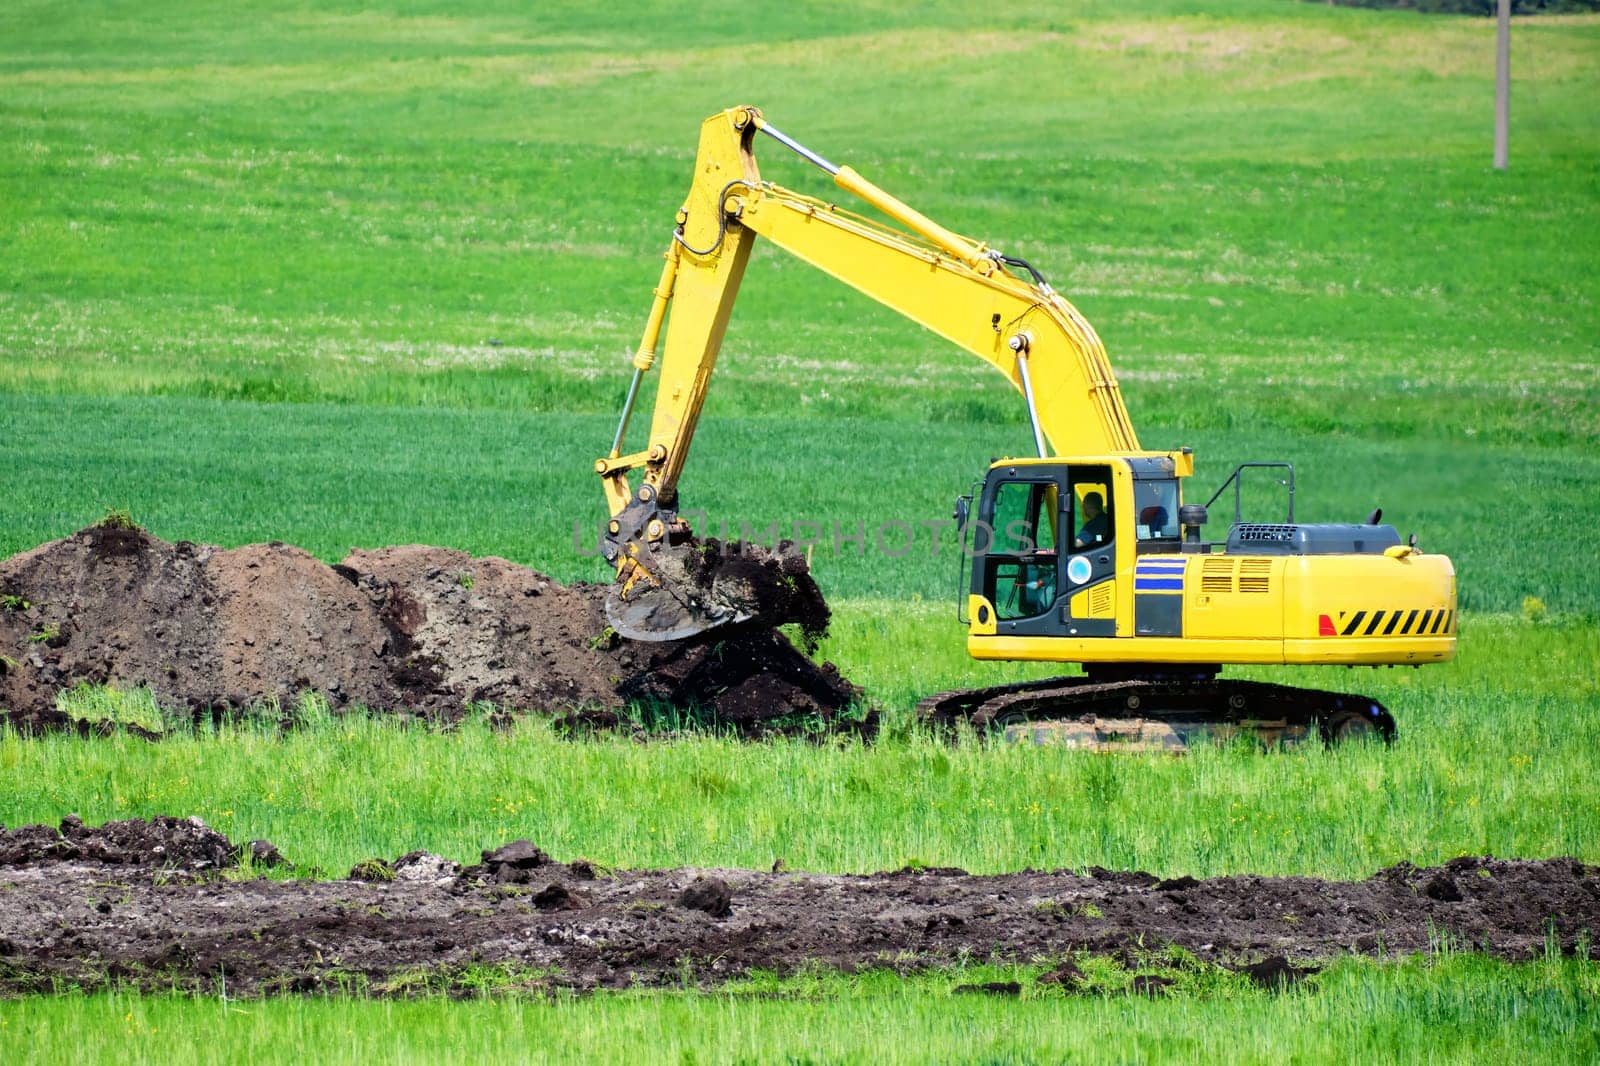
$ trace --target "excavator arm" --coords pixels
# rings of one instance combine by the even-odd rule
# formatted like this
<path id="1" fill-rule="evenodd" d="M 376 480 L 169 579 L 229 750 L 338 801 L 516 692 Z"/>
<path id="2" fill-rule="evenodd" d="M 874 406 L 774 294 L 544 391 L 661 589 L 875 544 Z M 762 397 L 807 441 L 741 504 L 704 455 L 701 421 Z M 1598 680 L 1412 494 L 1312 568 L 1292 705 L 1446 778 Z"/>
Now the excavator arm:
<path id="1" fill-rule="evenodd" d="M 750 605 L 717 595 L 695 580 L 694 560 L 682 557 L 690 533 L 677 514 L 677 489 L 743 273 L 758 235 L 976 355 L 1002 373 L 1024 397 L 1038 452 L 1109 455 L 1140 451 L 1103 345 L 1090 324 L 1025 261 L 1004 255 L 940 226 L 844 166 L 836 166 L 771 126 L 756 108 L 740 107 L 711 116 L 702 126 L 694 179 L 672 235 L 612 447 L 594 466 L 604 485 L 611 516 L 601 550 L 618 571 L 608 614 L 617 631 L 636 639 L 675 639 L 750 616 Z M 770 136 L 831 175 L 835 184 L 905 228 L 898 228 L 761 180 L 751 145 L 758 132 Z M 650 434 L 644 450 L 626 455 L 621 451 L 643 376 L 654 368 L 663 325 L 666 330 Z M 642 468 L 637 488 L 629 475 Z"/>

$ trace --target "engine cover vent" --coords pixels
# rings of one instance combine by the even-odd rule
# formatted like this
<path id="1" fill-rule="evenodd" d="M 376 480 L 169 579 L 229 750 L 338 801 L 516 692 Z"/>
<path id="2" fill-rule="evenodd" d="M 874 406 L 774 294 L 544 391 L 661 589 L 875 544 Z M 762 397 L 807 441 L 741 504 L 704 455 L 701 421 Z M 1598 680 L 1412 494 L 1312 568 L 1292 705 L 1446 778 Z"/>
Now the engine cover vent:
<path id="1" fill-rule="evenodd" d="M 1226 545 L 1226 552 L 1248 555 L 1294 555 L 1383 554 L 1388 548 L 1401 544 L 1401 538 L 1393 526 L 1378 525 L 1328 523 L 1314 524 L 1267 524 L 1239 523 L 1231 528 Z"/>
<path id="2" fill-rule="evenodd" d="M 1234 576 L 1237 560 L 1224 557 L 1208 556 L 1202 560 L 1201 577 L 1201 591 L 1205 593 L 1221 594 L 1234 592 Z"/>
<path id="3" fill-rule="evenodd" d="M 1247 558 L 1240 561 L 1238 580 L 1238 588 L 1241 593 L 1265 594 L 1270 592 L 1270 577 L 1273 561 L 1265 558 Z"/>

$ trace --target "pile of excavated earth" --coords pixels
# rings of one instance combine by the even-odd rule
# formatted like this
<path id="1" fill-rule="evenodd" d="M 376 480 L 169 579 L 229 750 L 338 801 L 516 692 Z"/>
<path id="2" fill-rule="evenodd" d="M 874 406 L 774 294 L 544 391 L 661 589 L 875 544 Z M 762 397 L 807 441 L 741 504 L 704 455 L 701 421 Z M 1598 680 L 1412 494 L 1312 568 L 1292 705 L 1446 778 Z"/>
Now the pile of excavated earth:
<path id="1" fill-rule="evenodd" d="M 883 966 L 908 971 L 975 961 L 1043 963 L 1051 968 L 1036 980 L 1066 992 L 1093 990 L 1080 966 L 1087 956 L 1112 957 L 1132 978 L 1125 990 L 1159 994 L 1175 967 L 1240 969 L 1266 984 L 1299 979 L 1340 954 L 1388 956 L 1429 950 L 1442 941 L 1508 959 L 1597 951 L 1591 933 L 1600 929 L 1600 869 L 1563 858 L 1526 862 L 1464 857 L 1431 869 L 1401 864 L 1358 882 L 1248 876 L 1168 879 L 1098 869 L 977 876 L 949 868 L 848 876 L 721 869 L 609 870 L 583 860 L 557 861 L 526 840 L 483 852 L 479 863 L 465 867 L 425 851 L 360 863 L 342 880 L 244 878 L 236 868 L 247 855 L 253 869 L 288 861 L 266 840 L 238 846 L 197 819 L 112 822 L 94 829 L 69 816 L 62 824 L 0 831 L 0 994 L 113 985 L 214 991 L 224 979 L 229 995 L 349 988 L 383 995 L 451 988 L 451 975 L 492 965 L 547 989 L 677 985 L 688 977 L 704 987 L 757 970 L 784 973 L 819 964 L 849 971 Z M 1015 994 L 1021 986 L 1004 982 L 972 989 Z M 1165 952 L 1165 976 L 1151 958 Z"/>
<path id="2" fill-rule="evenodd" d="M 563 584 L 505 559 L 418 545 L 354 551 L 331 567 L 303 550 L 277 542 L 227 550 L 189 542 L 167 543 L 137 528 L 92 527 L 0 562 L 0 709 L 21 731 L 108 731 L 108 725 L 69 720 L 56 709 L 56 693 L 80 683 L 148 688 L 163 707 L 201 718 L 262 706 L 292 707 L 305 692 L 321 693 L 336 709 L 354 706 L 451 720 L 475 704 L 563 715 L 568 722 L 613 726 L 628 706 L 666 705 L 749 735 L 800 728 L 862 728 L 849 714 L 861 694 L 829 664 L 817 665 L 774 626 L 753 624 L 665 644 L 624 641 L 608 628 L 603 611 L 605 586 Z M 791 556 L 734 546 L 716 553 L 747 582 L 764 580 L 783 594 L 787 619 L 799 619 L 809 640 L 827 628 L 827 607 L 801 561 Z"/>

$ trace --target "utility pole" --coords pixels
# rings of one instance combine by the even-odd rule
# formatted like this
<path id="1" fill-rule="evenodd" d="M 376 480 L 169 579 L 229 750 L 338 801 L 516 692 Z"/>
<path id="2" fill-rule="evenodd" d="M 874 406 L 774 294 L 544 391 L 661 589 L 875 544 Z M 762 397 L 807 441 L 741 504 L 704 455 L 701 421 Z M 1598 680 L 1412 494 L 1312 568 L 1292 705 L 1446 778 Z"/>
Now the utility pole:
<path id="1" fill-rule="evenodd" d="M 1496 67 L 1496 100 L 1493 168 L 1503 171 L 1508 167 L 1510 51 L 1509 44 L 1509 29 L 1511 0 L 1498 0 Z"/>

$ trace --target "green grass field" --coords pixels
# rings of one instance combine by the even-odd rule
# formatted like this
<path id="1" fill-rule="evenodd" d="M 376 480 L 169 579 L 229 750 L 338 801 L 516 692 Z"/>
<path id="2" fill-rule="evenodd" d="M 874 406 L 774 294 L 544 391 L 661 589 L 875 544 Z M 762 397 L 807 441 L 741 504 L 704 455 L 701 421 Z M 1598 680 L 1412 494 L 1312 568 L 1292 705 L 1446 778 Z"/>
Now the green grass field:
<path id="1" fill-rule="evenodd" d="M 1302 518 L 1352 521 L 1373 508 L 1457 562 L 1464 611 L 1459 662 L 1416 672 L 1307 671 L 1303 682 L 1372 692 L 1399 713 L 1396 749 L 1101 760 L 1046 750 L 943 749 L 903 726 L 920 693 L 1024 672 L 966 661 L 954 616 L 955 556 L 819 550 L 814 565 L 839 619 L 823 651 L 900 718 L 883 745 L 562 742 L 532 721 L 507 738 L 472 726 L 453 736 L 346 721 L 280 740 L 247 729 L 162 743 L 0 740 L 0 822 L 198 813 L 234 837 L 269 836 L 296 860 L 336 873 L 362 858 L 425 847 L 462 858 L 513 835 L 622 866 L 718 863 L 852 871 L 919 861 L 985 870 L 1094 863 L 1176 873 L 1366 874 L 1379 865 L 1472 853 L 1600 859 L 1599 686 L 1600 424 L 1600 16 L 1517 20 L 1511 170 L 1490 170 L 1493 23 L 1253 0 L 1025 5 L 838 3 L 716 9 L 653 2 L 620 10 L 497 4 L 258 4 L 225 13 L 175 0 L 161 5 L 11 3 L 0 16 L 0 553 L 19 551 L 125 506 L 158 535 L 227 544 L 282 538 L 334 560 L 350 547 L 424 541 L 510 557 L 567 580 L 607 576 L 573 541 L 604 509 L 588 464 L 606 447 L 703 115 L 742 102 L 945 223 L 1036 262 L 1102 332 L 1144 444 L 1196 447 L 1202 485 L 1251 457 L 1295 460 Z M 1 1043 L 25 1031 L 34 1056 L 154 1057 L 201 1038 L 191 1057 L 274 1057 L 272 1049 L 314 1046 L 330 1057 L 564 1057 L 610 1047 L 631 1058 L 875 1060 L 1592 1056 L 1597 971 L 1585 962 L 1505 966 L 1469 957 L 1385 967 L 1349 963 L 1285 997 L 1195 989 L 1172 1000 L 973 1002 L 943 978 L 824 984 L 792 999 L 676 994 L 554 1002 L 274 1002 L 66 996 L 0 1004 Z M 998 375 L 772 249 L 756 250 L 683 487 L 685 501 L 731 523 L 936 521 L 993 456 L 1029 450 L 1023 406 Z M 763 144 L 766 176 L 820 194 L 821 176 Z"/>
<path id="2" fill-rule="evenodd" d="M 1587 1061 L 1600 1053 L 1592 1016 L 1600 985 L 1594 968 L 1556 959 L 1513 967 L 1468 955 L 1385 966 L 1345 961 L 1319 977 L 1317 991 L 1264 992 L 1229 983 L 1200 993 L 1159 1000 L 1038 995 L 1017 1001 L 951 993 L 959 981 L 1025 975 L 995 972 L 944 974 L 909 981 L 884 974 L 748 982 L 720 994 L 600 994 L 588 999 L 455 1001 L 440 999 L 371 1002 L 338 997 L 235 1002 L 160 996 L 34 997 L 0 1011 L 0 1039 L 22 1049 L 22 1061 L 105 1060 L 125 1063 L 276 1062 L 306 1053 L 332 1063 L 387 1061 L 636 1061 L 702 1063 L 781 1061 L 811 1063 L 1227 1061 L 1241 1063 L 1341 1061 L 1358 1054 L 1363 1061 Z"/>
<path id="3" fill-rule="evenodd" d="M 56 819 L 71 810 L 90 822 L 167 813 L 197 814 L 235 839 L 266 836 L 303 866 L 339 876 L 363 859 L 424 848 L 474 862 L 481 847 L 525 836 L 558 856 L 626 867 L 697 865 L 767 868 L 778 858 L 794 869 L 861 873 L 916 863 L 960 866 L 975 872 L 1102 865 L 1174 876 L 1247 872 L 1360 878 L 1395 862 L 1437 863 L 1462 854 L 1600 859 L 1600 812 L 1593 801 L 1600 639 L 1592 628 L 1485 617 L 1465 636 L 1462 660 L 1430 675 L 1394 674 L 1371 690 L 1405 714 L 1396 748 L 1360 746 L 1329 752 L 1316 747 L 1265 757 L 1247 745 L 1188 756 L 1091 758 L 1060 748 L 950 746 L 903 725 L 878 744 L 747 743 L 712 736 L 653 743 L 560 740 L 538 719 L 505 736 L 478 722 L 446 735 L 357 716 L 280 738 L 273 727 L 176 736 L 158 745 L 127 737 L 89 743 L 72 738 L 0 741 L 0 824 Z M 847 669 L 890 697 L 916 683 L 881 645 L 915 649 L 935 685 L 962 676 L 959 647 L 937 640 L 928 619 L 889 619 L 886 605 L 849 608 L 831 642 Z M 1343 671 L 1330 668 L 1310 679 L 1320 684 L 1351 684 Z M 100 718 L 103 696 L 82 711 Z"/>

